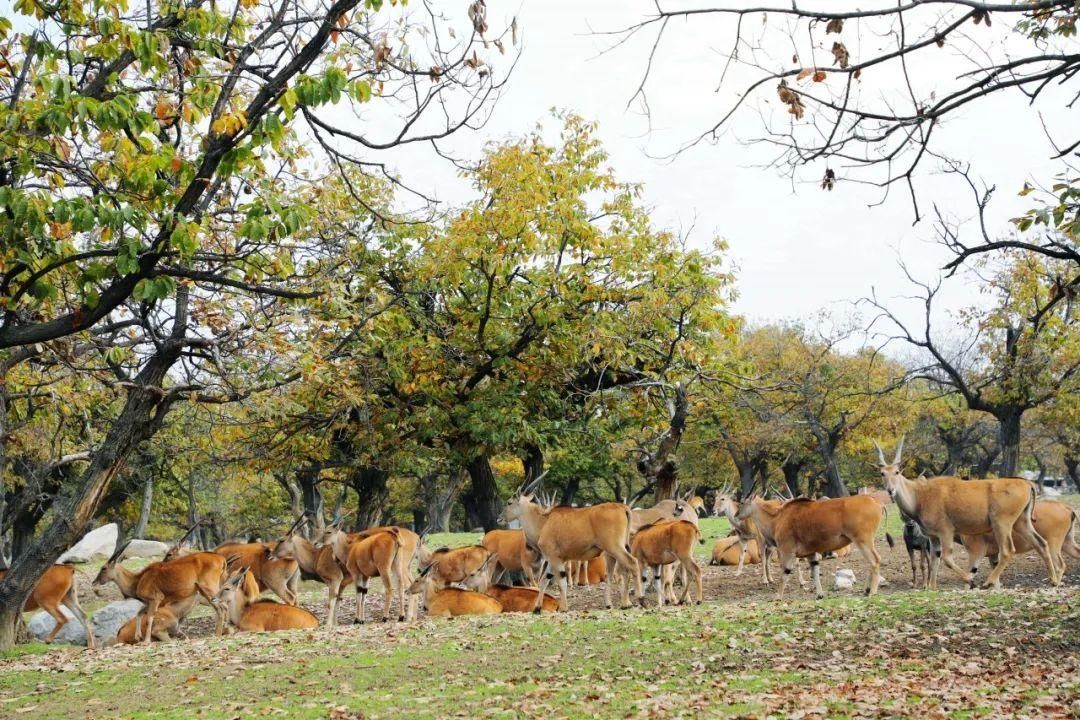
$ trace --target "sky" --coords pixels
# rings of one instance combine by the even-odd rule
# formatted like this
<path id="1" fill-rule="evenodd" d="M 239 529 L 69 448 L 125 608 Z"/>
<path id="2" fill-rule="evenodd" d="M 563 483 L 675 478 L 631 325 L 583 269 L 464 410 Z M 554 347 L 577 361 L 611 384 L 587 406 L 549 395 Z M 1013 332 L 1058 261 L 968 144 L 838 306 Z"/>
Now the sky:
<path id="1" fill-rule="evenodd" d="M 916 278 L 934 280 L 950 255 L 938 244 L 930 218 L 916 225 L 907 189 L 898 186 L 881 205 L 881 191 L 844 181 L 844 170 L 833 193 L 818 188 L 824 165 L 809 167 L 804 180 L 796 183 L 779 171 L 762 167 L 772 157 L 771 149 L 742 142 L 761 128 L 758 112 L 778 110 L 774 92 L 761 95 L 771 103 L 753 103 L 715 143 L 699 145 L 670 158 L 672 152 L 713 124 L 719 109 L 731 103 L 749 75 L 736 70 L 718 93 L 716 87 L 734 25 L 731 20 L 673 22 L 659 50 L 647 88 L 651 118 L 629 103 L 640 81 L 652 40 L 650 34 L 606 53 L 613 40 L 601 32 L 622 29 L 646 17 L 655 7 L 648 0 L 488 0 L 488 18 L 494 32 L 516 15 L 524 42 L 507 88 L 482 131 L 457 135 L 448 146 L 464 157 L 475 157 L 485 143 L 528 133 L 540 123 L 556 131 L 551 109 L 570 110 L 599 123 L 599 135 L 621 180 L 641 182 L 656 225 L 688 233 L 692 243 L 705 247 L 715 235 L 728 241 L 739 293 L 734 310 L 756 322 L 809 318 L 822 310 L 843 315 L 852 311 L 851 303 L 875 290 L 881 298 L 894 298 L 902 316 L 916 321 L 918 315 L 900 299 L 914 290 L 897 264 L 902 260 Z M 1007 233 L 1008 221 L 1031 206 L 1016 194 L 1029 177 L 1048 179 L 1060 168 L 1048 160 L 1052 152 L 1037 115 L 1019 93 L 979 103 L 949 119 L 939 131 L 937 148 L 973 165 L 975 176 L 998 188 L 990 212 L 994 228 Z M 936 160 L 923 163 L 916 187 L 924 214 L 936 203 L 952 218 L 969 218 L 974 212 L 970 190 L 956 178 L 943 175 Z M 446 164 L 431 156 L 401 165 L 404 179 L 449 202 L 459 199 L 465 191 Z M 912 66 L 912 74 L 923 81 L 920 92 L 931 92 L 939 80 L 971 68 L 960 52 L 946 49 Z M 956 308 L 985 301 L 971 277 L 948 281 L 941 297 L 943 307 Z M 999 24 L 992 30 L 973 28 L 973 40 L 1012 52 L 1018 40 Z M 1038 106 L 1051 129 L 1076 118 L 1052 97 Z M 464 33 L 466 1 L 434 2 Z M 889 93 L 898 79 L 866 73 L 867 92 Z M 507 69 L 511 58 L 482 52 L 497 75 Z M 853 56 L 876 49 L 849 41 Z M 782 28 L 773 27 L 773 37 L 784 39 Z"/>

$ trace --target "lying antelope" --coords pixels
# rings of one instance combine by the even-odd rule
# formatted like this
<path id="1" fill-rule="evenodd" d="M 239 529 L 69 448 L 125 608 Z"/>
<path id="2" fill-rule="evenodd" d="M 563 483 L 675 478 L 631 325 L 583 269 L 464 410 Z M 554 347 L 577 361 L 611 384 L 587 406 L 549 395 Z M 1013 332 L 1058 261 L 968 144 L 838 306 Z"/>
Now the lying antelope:
<path id="1" fill-rule="evenodd" d="M 743 547 L 742 539 L 736 534 L 716 539 L 711 556 L 710 565 L 718 566 L 735 566 L 743 563 L 756 564 L 761 563 L 761 554 L 757 540 L 750 538 Z"/>
<path id="2" fill-rule="evenodd" d="M 82 624 L 86 632 L 87 649 L 94 649 L 94 631 L 90 617 L 84 612 L 79 604 L 75 579 L 75 569 L 72 565 L 57 564 L 50 567 L 40 578 L 23 606 L 24 612 L 42 609 L 56 621 L 56 625 L 44 639 L 44 643 L 51 643 L 70 619 L 61 611 L 61 606 L 66 607 Z M 0 581 L 8 574 L 6 568 L 0 570 Z"/>
<path id="3" fill-rule="evenodd" d="M 1072 538 L 1072 532 L 1077 514 L 1071 507 L 1059 501 L 1036 501 L 1033 510 L 1033 525 L 1035 530 L 1046 542 L 1049 554 L 1057 567 L 1061 578 L 1066 568 L 1064 557 L 1066 554 L 1075 559 L 1080 559 L 1080 549 Z M 971 585 L 974 586 L 979 562 L 985 557 L 990 556 L 993 564 L 997 565 L 999 561 L 999 549 L 993 535 L 971 536 L 961 534 L 960 539 L 969 556 L 969 571 L 971 575 Z M 1014 530 L 1011 537 L 1016 554 L 1023 554 L 1035 549 L 1022 534 Z M 1000 583 L 994 585 L 999 588 Z"/>
<path id="4" fill-rule="evenodd" d="M 366 619 L 365 601 L 369 578 L 381 577 L 384 588 L 383 620 L 388 622 L 394 595 L 394 581 L 396 578 L 400 595 L 401 613 L 398 620 L 405 620 L 406 607 L 405 590 L 405 578 L 402 574 L 399 559 L 402 548 L 402 537 L 398 528 L 392 527 L 376 532 L 366 533 L 354 541 L 339 527 L 331 524 L 320 538 L 320 543 L 333 548 L 335 558 L 353 578 L 356 590 L 356 608 L 355 623 L 362 624 Z"/>
<path id="5" fill-rule="evenodd" d="M 297 598 L 292 585 L 299 571 L 298 563 L 294 557 L 284 554 L 275 554 L 277 542 L 259 542 L 255 543 L 224 543 L 212 551 L 228 559 L 228 567 L 231 572 L 240 566 L 249 568 L 259 586 L 260 592 L 265 589 L 271 590 L 288 605 L 297 605 Z"/>
<path id="6" fill-rule="evenodd" d="M 421 571 L 408 589 L 409 595 L 421 595 L 423 607 L 429 616 L 438 617 L 447 617 L 465 615 L 475 615 L 498 614 L 504 611 L 501 603 L 493 597 L 477 591 L 450 587 L 438 589 L 428 576 L 432 569 L 430 565 Z"/>
<path id="7" fill-rule="evenodd" d="M 142 640 L 148 643 L 153 633 L 154 619 L 162 606 L 176 607 L 193 601 L 197 593 L 214 609 L 217 616 L 216 635 L 224 634 L 225 614 L 211 602 L 226 578 L 226 559 L 215 553 L 197 552 L 171 560 L 154 563 L 148 566 L 140 573 L 132 596 L 147 604 L 139 614 L 148 618 L 144 628 L 141 622 L 136 625 L 135 632 L 136 640 Z"/>
<path id="8" fill-rule="evenodd" d="M 326 585 L 328 594 L 326 625 L 331 628 L 336 626 L 336 608 L 346 588 L 353 583 L 353 578 L 345 568 L 337 560 L 332 546 L 319 547 L 298 533 L 299 526 L 294 526 L 289 533 L 280 540 L 272 552 L 275 557 L 294 557 L 302 573 L 318 580 Z"/>
<path id="9" fill-rule="evenodd" d="M 498 601 L 502 608 L 502 612 L 531 612 L 537 604 L 539 589 L 530 587 L 518 587 L 496 584 L 488 587 L 483 593 Z M 557 598 L 549 594 L 545 594 L 542 600 L 542 612 L 552 613 L 559 611 L 559 604 Z"/>
<path id="10" fill-rule="evenodd" d="M 245 589 L 245 578 L 251 575 L 246 567 L 240 566 L 222 586 L 212 601 L 216 610 L 220 608 L 232 625 L 242 632 L 268 632 L 299 629 L 310 629 L 318 627 L 318 620 L 308 611 L 297 606 L 278 603 L 271 600 L 259 600 Z"/>
<path id="11" fill-rule="evenodd" d="M 453 584 L 463 584 L 471 589 L 482 590 L 491 580 L 486 574 L 479 573 L 481 568 L 488 569 L 495 556 L 484 547 L 479 545 L 467 546 L 452 549 L 442 548 L 432 551 L 421 545 L 417 554 L 419 571 L 425 571 L 429 580 L 438 590 Z"/>
<path id="12" fill-rule="evenodd" d="M 656 584 L 658 599 L 658 606 L 663 607 L 665 591 L 662 567 L 677 562 L 681 565 L 690 581 L 684 581 L 682 595 L 677 602 L 685 603 L 690 591 L 690 582 L 695 584 L 698 605 L 702 602 L 702 584 L 701 569 L 692 556 L 693 547 L 701 533 L 696 524 L 682 520 L 666 520 L 641 528 L 631 539 L 631 549 L 643 572 L 646 566 L 653 568 L 653 579 Z"/>
<path id="13" fill-rule="evenodd" d="M 597 585 L 605 581 L 607 577 L 607 565 L 605 556 L 600 555 L 588 561 L 576 562 L 570 564 L 571 570 L 569 575 L 571 584 L 575 584 L 580 586 L 589 585 Z"/>
<path id="14" fill-rule="evenodd" d="M 1015 553 L 1014 532 L 1040 554 L 1047 568 L 1051 584 L 1059 586 L 1061 579 L 1057 565 L 1051 557 L 1046 542 L 1035 529 L 1032 518 L 1036 495 L 1034 484 L 1019 478 L 1003 478 L 966 481 L 956 477 L 942 476 L 913 481 L 906 478 L 900 470 L 903 441 L 901 437 L 893 462 L 888 463 L 880 446 L 876 444 L 882 476 L 890 495 L 904 514 L 918 521 L 927 534 L 940 542 L 940 561 L 969 583 L 974 573 L 962 569 L 952 557 L 956 534 L 970 536 L 992 534 L 999 549 L 999 561 L 982 586 L 993 587 Z M 937 589 L 938 565 L 931 562 L 929 588 Z"/>
<path id="15" fill-rule="evenodd" d="M 604 552 L 626 573 L 632 573 L 637 589 L 637 596 L 641 599 L 641 584 L 638 563 L 629 551 L 630 507 L 620 503 L 605 503 L 583 508 L 572 508 L 561 506 L 545 507 L 536 502 L 524 487 L 506 502 L 502 515 L 503 522 L 519 520 L 530 545 L 537 547 L 547 564 L 547 571 L 541 579 L 540 592 L 545 592 L 548 583 L 558 577 L 560 586 L 560 610 L 568 609 L 568 575 L 566 565 L 568 561 L 587 561 Z M 611 571 L 605 583 L 605 604 L 611 608 Z M 629 606 L 628 591 L 624 587 L 621 592 L 623 607 Z M 540 597 L 534 612 L 540 612 Z M 530 485 L 538 484 L 539 478 Z"/>
<path id="16" fill-rule="evenodd" d="M 179 634 L 179 626 L 181 619 L 170 607 L 166 606 L 160 608 L 153 618 L 152 630 L 147 627 L 148 618 L 140 614 L 131 618 L 119 629 L 116 638 L 109 644 L 136 644 L 144 634 L 148 634 L 153 641 L 164 642 Z"/>
<path id="17" fill-rule="evenodd" d="M 507 573 L 521 572 L 529 585 L 536 585 L 539 562 L 538 554 L 529 548 L 523 530 L 496 529 L 486 533 L 481 540 L 481 545 L 497 558 L 492 578 L 501 582 Z"/>
<path id="18" fill-rule="evenodd" d="M 884 507 L 870 496 L 855 496 L 814 501 L 803 498 L 796 498 L 775 509 L 763 503 L 747 502 L 742 505 L 737 516 L 741 520 L 752 516 L 759 527 L 770 525 L 783 571 L 778 596 L 782 600 L 788 576 L 799 557 L 809 557 L 816 595 L 819 599 L 824 595 L 820 580 L 820 559 L 822 554 L 839 549 L 851 543 L 855 544 L 872 568 L 866 594 L 871 595 L 877 592 L 880 579 L 880 557 L 874 546 L 874 539 L 885 512 Z M 885 534 L 891 548 L 893 542 L 891 536 Z"/>

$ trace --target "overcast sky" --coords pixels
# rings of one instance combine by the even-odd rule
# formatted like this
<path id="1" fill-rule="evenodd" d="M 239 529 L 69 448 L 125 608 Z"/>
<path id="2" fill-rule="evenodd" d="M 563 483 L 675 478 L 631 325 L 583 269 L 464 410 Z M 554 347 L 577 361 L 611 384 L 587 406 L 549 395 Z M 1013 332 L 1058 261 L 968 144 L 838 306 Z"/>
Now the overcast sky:
<path id="1" fill-rule="evenodd" d="M 488 0 L 490 26 L 496 31 L 517 14 L 524 40 L 516 69 L 489 123 L 479 134 L 456 136 L 454 146 L 460 153 L 476 155 L 483 143 L 529 132 L 539 121 L 556 130 L 551 108 L 569 109 L 599 123 L 599 132 L 621 179 L 642 182 L 657 225 L 685 231 L 693 228 L 692 240 L 705 245 L 714 234 L 729 240 L 739 291 L 736 310 L 756 321 L 806 317 L 820 309 L 849 312 L 848 302 L 868 294 L 873 286 L 885 297 L 908 294 L 912 290 L 896 263 L 900 256 L 917 277 L 933 279 L 948 256 L 936 242 L 929 219 L 915 226 L 910 196 L 898 186 L 881 207 L 867 207 L 881 199 L 880 191 L 842 181 L 831 194 L 816 187 L 825 166 L 808 169 L 806 181 L 795 185 L 778 171 L 759 167 L 771 157 L 771 150 L 740 143 L 761 127 L 755 108 L 777 111 L 777 103 L 752 105 L 717 143 L 700 145 L 670 160 L 660 159 L 714 123 L 719 108 L 732 102 L 744 73 L 715 93 L 733 21 L 674 22 L 669 30 L 647 87 L 652 122 L 628 104 L 639 82 L 651 42 L 648 35 L 604 55 L 612 40 L 597 33 L 625 27 L 646 16 L 654 5 L 645 0 L 525 0 L 519 4 Z M 1057 169 L 1038 117 L 1018 92 L 1001 99 L 986 101 L 949 120 L 938 134 L 938 148 L 961 160 L 973 162 L 977 175 L 999 188 L 990 212 L 1001 232 L 1008 231 L 1007 219 L 1025 211 L 1030 202 L 1015 195 L 1030 176 L 1047 180 Z M 924 213 L 935 203 L 965 218 L 974 213 L 969 189 L 939 173 L 937 162 L 926 162 L 917 185 Z M 942 73 L 954 75 L 971 66 L 947 47 L 913 70 L 930 90 Z M 434 158 L 421 176 L 402 166 L 403 175 L 451 201 L 462 192 Z M 949 284 L 945 298 L 953 307 L 978 302 L 975 284 L 959 280 Z M 1051 127 L 1076 118 L 1061 102 L 1040 103 Z M 980 42 L 1015 42 L 1000 21 L 991 31 L 976 28 Z M 435 3 L 451 18 L 464 17 L 467 0 Z M 492 50 L 488 55 L 497 74 L 510 63 Z M 853 55 L 873 50 L 850 42 Z M 877 90 L 888 92 L 888 79 Z"/>

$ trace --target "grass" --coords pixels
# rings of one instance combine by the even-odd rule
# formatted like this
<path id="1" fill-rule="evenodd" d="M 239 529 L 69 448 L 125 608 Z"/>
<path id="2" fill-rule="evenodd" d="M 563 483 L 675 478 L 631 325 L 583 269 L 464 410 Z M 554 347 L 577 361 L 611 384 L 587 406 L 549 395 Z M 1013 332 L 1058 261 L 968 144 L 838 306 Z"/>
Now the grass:
<path id="1" fill-rule="evenodd" d="M 42 655 L 40 646 L 28 646 L 0 661 L 0 717 L 71 718 L 252 718 L 278 715 L 301 718 L 593 716 L 659 716 L 785 714 L 806 707 L 819 708 L 821 717 L 857 716 L 871 699 L 917 716 L 940 712 L 952 717 L 974 717 L 982 706 L 1006 712 L 1028 707 L 1050 717 L 1053 707 L 1067 708 L 1080 692 L 1080 620 L 1075 589 L 1020 593 L 906 593 L 865 599 L 846 597 L 784 603 L 718 604 L 660 610 L 594 611 L 538 618 L 530 615 L 341 628 L 337 630 L 200 639 L 145 648 L 120 647 L 92 653 L 67 648 Z"/>

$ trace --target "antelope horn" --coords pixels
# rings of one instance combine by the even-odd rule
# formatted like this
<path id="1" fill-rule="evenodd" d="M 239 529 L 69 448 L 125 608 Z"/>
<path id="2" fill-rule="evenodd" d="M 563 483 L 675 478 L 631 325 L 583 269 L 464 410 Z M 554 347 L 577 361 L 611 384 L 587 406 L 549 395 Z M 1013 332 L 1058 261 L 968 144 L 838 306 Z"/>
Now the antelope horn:
<path id="1" fill-rule="evenodd" d="M 199 527 L 202 525 L 202 519 L 198 519 L 185 533 L 177 542 L 175 546 L 177 547 L 181 547 L 195 531 Z"/>
<path id="2" fill-rule="evenodd" d="M 906 436 L 901 436 L 900 440 L 897 447 L 895 456 L 893 462 L 894 465 L 899 465 L 901 460 L 902 451 L 904 442 Z"/>
<path id="3" fill-rule="evenodd" d="M 520 489 L 519 494 L 525 494 L 534 490 L 539 487 L 544 477 L 548 474 L 548 470 L 541 473 L 530 482 L 526 484 Z"/>
<path id="4" fill-rule="evenodd" d="M 105 564 L 111 564 L 119 561 L 123 554 L 131 543 L 131 540 L 126 541 L 116 549 L 112 555 Z"/>
<path id="5" fill-rule="evenodd" d="M 307 513 L 303 513 L 288 529 L 285 534 L 286 537 L 291 535 L 305 525 L 310 519 Z"/>
<path id="6" fill-rule="evenodd" d="M 882 467 L 888 464 L 886 460 L 882 449 L 875 439 L 874 444 L 879 456 L 879 463 Z"/>

